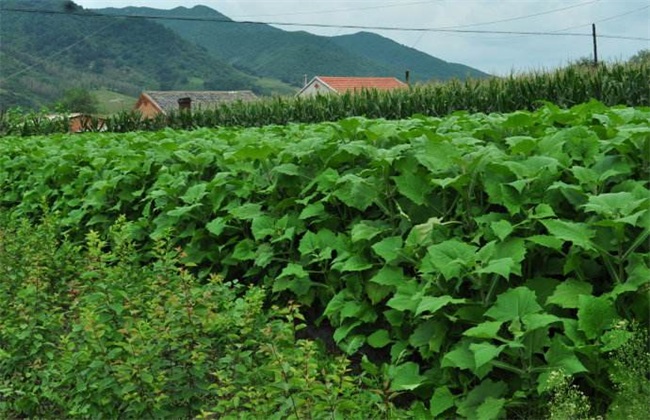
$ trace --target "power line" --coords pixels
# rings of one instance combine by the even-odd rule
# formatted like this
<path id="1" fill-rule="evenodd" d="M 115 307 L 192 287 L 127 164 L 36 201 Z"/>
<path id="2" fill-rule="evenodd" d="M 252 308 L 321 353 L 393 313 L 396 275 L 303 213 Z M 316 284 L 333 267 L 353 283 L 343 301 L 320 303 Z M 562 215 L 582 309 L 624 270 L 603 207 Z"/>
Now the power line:
<path id="1" fill-rule="evenodd" d="M 279 22 L 269 21 L 265 22 L 259 21 L 237 21 L 215 18 L 207 18 L 153 15 L 149 16 L 141 15 L 111 14 L 111 15 L 45 10 L 35 10 L 25 9 L 3 8 L 2 11 L 30 13 L 73 15 L 89 17 L 93 16 L 100 17 L 116 17 L 128 19 L 171 20 L 189 21 L 210 22 L 230 24 L 267 25 L 298 27 L 331 28 L 367 30 L 399 31 L 410 32 L 429 32 L 452 33 L 494 34 L 515 35 L 556 36 L 591 37 L 591 34 L 581 33 L 530 31 L 507 31 L 485 30 L 452 29 L 438 28 L 415 28 L 405 27 L 383 26 L 344 25 L 313 23 Z M 650 38 L 609 35 L 599 35 L 600 38 L 643 41 L 650 41 Z"/>
<path id="2" fill-rule="evenodd" d="M 554 31 L 552 32 L 560 32 L 588 26 L 590 26 L 594 23 L 600 23 L 613 20 L 622 17 L 636 13 L 644 10 L 650 8 L 650 4 L 642 7 L 619 14 L 605 18 L 593 21 L 593 22 L 585 24 L 568 27 Z"/>
<path id="3" fill-rule="evenodd" d="M 584 6 L 598 2 L 599 0 L 590 1 L 573 5 L 556 9 L 549 10 L 532 14 L 514 17 L 491 21 L 482 22 L 470 24 L 459 25 L 440 27 L 440 29 L 450 29 L 471 27 L 489 25 L 497 23 L 501 23 L 541 16 L 571 9 Z"/>
<path id="4" fill-rule="evenodd" d="M 277 14 L 240 15 L 229 16 L 235 18 L 241 18 L 264 17 L 287 16 L 298 15 L 319 14 L 340 13 L 338 12 L 359 11 L 366 10 L 383 9 L 397 7 L 401 7 L 421 4 L 432 3 L 441 0 L 428 0 L 424 1 L 402 2 L 378 6 L 369 6 L 354 8 L 336 9 L 318 10 L 306 12 L 292 12 Z"/>
<path id="5" fill-rule="evenodd" d="M 43 59 L 40 59 L 36 57 L 31 57 L 41 61 L 31 65 L 30 65 L 0 80 L 0 81 L 4 82 L 28 71 L 35 67 L 36 67 L 49 61 L 53 58 L 67 51 L 99 33 L 100 32 L 117 23 L 119 23 L 115 21 L 113 21 L 93 32 L 85 36 L 79 40 L 59 50 L 54 53 Z"/>

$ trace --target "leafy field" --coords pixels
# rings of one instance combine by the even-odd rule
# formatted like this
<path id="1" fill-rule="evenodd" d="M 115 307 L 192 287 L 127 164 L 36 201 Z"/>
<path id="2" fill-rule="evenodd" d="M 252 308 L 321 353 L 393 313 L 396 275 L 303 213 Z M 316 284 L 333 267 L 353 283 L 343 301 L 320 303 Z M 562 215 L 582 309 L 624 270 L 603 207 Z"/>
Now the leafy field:
<path id="1" fill-rule="evenodd" d="M 90 230 L 105 234 L 120 220 L 124 237 L 133 242 L 131 256 L 144 265 L 157 261 L 157 240 L 181 250 L 180 258 L 201 284 L 209 285 L 211 276 L 267 289 L 267 303 L 298 302 L 314 335 L 330 337 L 339 349 L 352 358 L 356 371 L 385 382 L 384 396 L 419 415 L 476 418 L 526 418 L 553 415 L 575 417 L 568 394 L 586 414 L 621 416 L 648 397 L 648 356 L 641 332 L 649 326 L 650 241 L 650 108 L 609 107 L 594 101 L 567 110 L 549 104 L 534 112 L 520 111 L 508 114 L 456 114 L 443 118 L 418 116 L 396 121 L 349 118 L 335 123 L 154 132 L 112 133 L 0 139 L 0 207 L 15 216 L 37 220 L 44 215 L 70 240 L 82 243 Z M 11 356 L 17 350 L 2 336 L 3 351 Z M 202 366 L 204 359 L 192 359 L 191 366 Z M 550 397 L 557 411 L 548 413 Z"/>

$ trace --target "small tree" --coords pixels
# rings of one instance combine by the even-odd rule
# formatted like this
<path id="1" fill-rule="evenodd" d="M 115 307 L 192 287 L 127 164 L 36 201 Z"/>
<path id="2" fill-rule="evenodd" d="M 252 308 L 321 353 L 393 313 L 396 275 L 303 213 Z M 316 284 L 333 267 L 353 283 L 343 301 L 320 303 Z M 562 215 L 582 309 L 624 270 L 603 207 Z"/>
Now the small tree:
<path id="1" fill-rule="evenodd" d="M 96 113 L 98 109 L 99 103 L 97 98 L 87 90 L 82 88 L 75 88 L 66 91 L 62 99 L 58 104 L 57 108 L 63 109 L 64 111 L 71 112 Z"/>
<path id="2" fill-rule="evenodd" d="M 636 64 L 650 64 L 650 49 L 644 49 L 640 50 L 633 56 L 629 59 L 629 63 Z"/>

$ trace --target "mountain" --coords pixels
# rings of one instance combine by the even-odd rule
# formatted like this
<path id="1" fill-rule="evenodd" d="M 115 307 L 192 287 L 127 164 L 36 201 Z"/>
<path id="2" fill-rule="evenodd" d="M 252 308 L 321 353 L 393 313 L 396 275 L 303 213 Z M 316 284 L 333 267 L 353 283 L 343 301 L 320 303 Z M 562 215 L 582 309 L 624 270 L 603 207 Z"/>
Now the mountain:
<path id="1" fill-rule="evenodd" d="M 99 13 L 127 15 L 211 19 L 211 21 L 161 19 L 156 21 L 173 30 L 185 39 L 203 47 L 207 50 L 240 70 L 257 76 L 274 78 L 298 86 L 303 84 L 305 75 L 313 76 L 317 74 L 366 76 L 377 75 L 390 75 L 390 68 L 368 59 L 335 44 L 330 38 L 319 36 L 305 32 L 289 32 L 267 25 L 237 23 L 216 11 L 204 6 L 196 6 L 190 9 L 181 6 L 170 10 L 164 10 L 142 7 L 137 7 L 98 9 Z"/>
<path id="2" fill-rule="evenodd" d="M 305 75 L 356 76 L 391 76 L 403 78 L 406 70 L 411 70 L 411 81 L 446 80 L 451 78 L 484 77 L 490 76 L 470 67 L 445 61 L 378 35 L 365 32 L 335 37 L 319 36 L 300 31 L 288 32 L 266 24 L 238 23 L 217 11 L 205 6 L 196 6 L 192 8 L 179 7 L 169 10 L 138 7 L 99 9 L 100 13 L 133 15 L 165 18 L 155 20 L 178 33 L 187 40 L 197 44 L 241 70 L 251 74 L 279 79 L 289 84 L 300 85 Z M 170 17 L 182 17 L 177 20 Z"/>
<path id="3" fill-rule="evenodd" d="M 403 79 L 405 70 L 410 70 L 413 81 L 488 76 L 478 70 L 459 64 L 449 63 L 375 34 L 365 32 L 335 37 L 319 36 L 305 32 L 288 32 L 265 24 L 239 23 L 206 6 L 180 7 L 170 10 L 135 7 L 86 10 L 71 1 L 59 0 L 0 0 L 0 110 L 17 105 L 29 108 L 50 105 L 61 98 L 66 90 L 79 87 L 90 90 L 102 89 L 136 97 L 142 90 L 229 90 L 250 89 L 259 94 L 294 94 L 306 78 L 316 75 L 345 76 L 393 76 Z"/>
<path id="4" fill-rule="evenodd" d="M 437 80 L 446 80 L 454 78 L 464 79 L 468 77 L 477 78 L 489 77 L 489 75 L 471 67 L 461 64 L 447 62 L 410 47 L 399 44 L 392 40 L 373 33 L 365 32 L 360 32 L 355 34 L 333 37 L 332 42 L 351 52 L 378 63 L 388 66 L 392 69 L 392 74 L 403 74 L 405 70 L 409 70 L 412 80 L 420 81 Z"/>
<path id="5" fill-rule="evenodd" d="M 102 15 L 83 9 L 68 1 L 54 0 L 2 0 L 0 23 L 0 109 L 12 106 L 36 107 L 49 104 L 60 98 L 65 90 L 80 87 L 90 89 L 105 88 L 135 97 L 143 90 L 169 90 L 173 89 L 204 90 L 227 90 L 250 89 L 263 93 L 265 81 L 236 69 L 199 46 L 184 39 L 167 27 L 146 19 L 131 19 Z M 292 93 L 293 89 L 284 85 L 284 90 Z M 27 10 L 31 12 L 11 11 L 13 9 Z"/>

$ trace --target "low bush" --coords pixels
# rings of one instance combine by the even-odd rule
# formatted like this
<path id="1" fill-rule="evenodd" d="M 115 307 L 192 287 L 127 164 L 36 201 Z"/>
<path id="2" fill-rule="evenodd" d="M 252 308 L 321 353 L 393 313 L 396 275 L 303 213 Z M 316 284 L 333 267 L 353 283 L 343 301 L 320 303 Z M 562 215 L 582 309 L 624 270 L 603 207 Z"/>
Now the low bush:
<path id="1" fill-rule="evenodd" d="M 198 282 L 179 262 L 179 253 L 158 241 L 155 261 L 143 267 L 136 262 L 135 251 L 125 236 L 126 225 L 120 222 L 112 229 L 108 243 L 91 231 L 84 246 L 75 246 L 60 237 L 51 217 L 38 226 L 3 216 L 0 225 L 0 369 L 0 418 L 192 418 L 196 417 L 243 418 L 371 418 L 406 415 L 397 410 L 381 388 L 368 386 L 381 381 L 350 374 L 350 363 L 345 357 L 328 356 L 316 342 L 296 338 L 296 332 L 304 325 L 296 305 L 265 307 L 266 293 L 262 287 L 247 286 L 212 275 L 207 282 Z"/>

